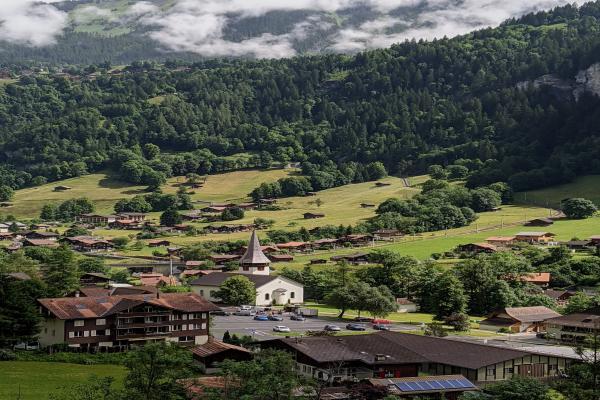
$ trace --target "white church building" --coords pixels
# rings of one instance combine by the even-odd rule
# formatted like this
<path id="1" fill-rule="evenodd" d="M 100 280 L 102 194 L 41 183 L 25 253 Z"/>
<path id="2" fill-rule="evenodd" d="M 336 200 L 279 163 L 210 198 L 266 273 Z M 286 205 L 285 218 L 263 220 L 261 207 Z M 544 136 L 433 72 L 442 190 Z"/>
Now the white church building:
<path id="1" fill-rule="evenodd" d="M 271 275 L 270 266 L 270 261 L 263 252 L 257 234 L 253 230 L 248 247 L 245 253 L 239 261 L 240 265 L 237 272 L 214 272 L 199 278 L 190 283 L 193 292 L 211 301 L 218 302 L 221 300 L 215 296 L 221 284 L 227 279 L 233 276 L 240 275 L 247 277 L 255 286 L 256 290 L 256 296 L 255 305 L 261 306 L 293 304 L 299 304 L 304 302 L 303 293 L 303 285 L 290 279 L 275 275 Z"/>

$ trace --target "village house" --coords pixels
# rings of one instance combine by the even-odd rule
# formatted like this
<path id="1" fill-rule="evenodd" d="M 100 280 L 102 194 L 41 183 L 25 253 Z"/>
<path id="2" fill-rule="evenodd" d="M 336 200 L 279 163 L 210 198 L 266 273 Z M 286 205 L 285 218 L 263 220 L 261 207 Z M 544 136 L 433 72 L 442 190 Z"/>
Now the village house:
<path id="1" fill-rule="evenodd" d="M 397 310 L 397 312 L 404 313 L 409 313 L 418 312 L 419 308 L 419 305 L 405 297 L 403 298 L 396 298 Z"/>
<path id="2" fill-rule="evenodd" d="M 354 253 L 356 254 L 334 256 L 330 257 L 330 260 L 336 262 L 345 261 L 351 264 L 355 265 L 368 264 L 369 262 L 369 253 Z"/>
<path id="3" fill-rule="evenodd" d="M 209 256 L 209 260 L 213 262 L 217 265 L 223 265 L 229 262 L 231 262 L 239 260 L 242 257 L 238 254 L 212 254 Z"/>
<path id="4" fill-rule="evenodd" d="M 340 242 L 347 243 L 349 243 L 355 246 L 362 246 L 370 244 L 373 242 L 373 236 L 368 234 L 349 234 L 351 235 L 347 235 L 340 239 Z"/>
<path id="5" fill-rule="evenodd" d="M 70 347 L 88 351 L 96 351 L 102 348 L 124 350 L 133 344 L 143 344 L 147 342 L 164 341 L 173 342 L 185 345 L 197 345 L 207 343 L 209 335 L 209 312 L 219 310 L 214 304 L 193 293 L 158 293 L 146 295 L 119 295 L 96 297 L 72 297 L 39 299 L 40 309 L 44 319 L 39 337 L 39 341 L 42 346 L 47 346 L 65 343 Z"/>
<path id="6" fill-rule="evenodd" d="M 213 338 L 209 338 L 208 342 L 204 344 L 192 347 L 190 350 L 192 353 L 194 360 L 198 361 L 206 368 L 218 368 L 218 365 L 225 360 L 242 361 L 248 361 L 252 359 L 252 352 L 244 347 L 218 341 Z"/>
<path id="7" fill-rule="evenodd" d="M 490 237 L 486 239 L 486 242 L 497 247 L 508 247 L 514 244 L 516 240 L 516 236 L 502 236 L 500 237 Z"/>
<path id="8" fill-rule="evenodd" d="M 101 273 L 93 273 L 85 273 L 80 276 L 80 284 L 83 286 L 94 286 L 107 284 L 110 282 L 110 278 L 106 275 Z"/>
<path id="9" fill-rule="evenodd" d="M 294 260 L 293 256 L 289 254 L 270 254 L 267 256 L 273 263 L 282 262 L 290 262 Z"/>
<path id="10" fill-rule="evenodd" d="M 151 247 L 163 247 L 161 246 L 167 247 L 171 245 L 171 243 L 169 240 L 163 239 L 154 239 L 148 241 L 148 246 Z"/>
<path id="11" fill-rule="evenodd" d="M 116 219 L 119 220 L 128 220 L 132 221 L 141 222 L 145 221 L 146 217 L 146 213 L 130 212 L 122 212 L 118 214 L 117 213 Z"/>
<path id="12" fill-rule="evenodd" d="M 82 223 L 98 225 L 107 225 L 113 223 L 117 220 L 117 216 L 113 215 L 103 215 L 92 213 L 86 213 L 88 214 L 83 214 L 77 217 L 76 216 L 76 221 Z"/>
<path id="13" fill-rule="evenodd" d="M 373 232 L 373 233 L 375 240 L 389 240 L 404 236 L 403 235 L 399 230 L 393 229 L 380 229 Z"/>
<path id="14" fill-rule="evenodd" d="M 554 300 L 558 306 L 563 307 L 567 305 L 569 301 L 570 297 L 571 297 L 577 293 L 571 290 L 549 289 L 544 290 L 544 294 Z"/>
<path id="15" fill-rule="evenodd" d="M 43 232 L 31 231 L 33 232 L 28 232 L 22 235 L 28 239 L 40 239 L 56 241 L 61 236 L 57 233 L 53 232 Z"/>
<path id="16" fill-rule="evenodd" d="M 502 329 L 506 330 L 512 333 L 529 332 L 542 332 L 545 328 L 544 321 L 550 318 L 560 316 L 560 314 L 544 306 L 534 306 L 532 307 L 516 307 L 512 308 L 508 307 L 504 309 L 492 313 L 484 320 L 480 322 L 480 329 L 496 332 Z"/>
<path id="17" fill-rule="evenodd" d="M 335 250 L 336 245 L 339 241 L 338 239 L 332 238 L 322 238 L 324 239 L 319 239 L 312 242 L 312 246 L 314 250 L 329 249 L 334 248 Z"/>
<path id="18" fill-rule="evenodd" d="M 71 246 L 73 250 L 84 252 L 94 252 L 110 250 L 114 247 L 112 243 L 106 240 L 92 237 L 90 236 L 78 236 L 76 237 L 70 237 L 61 239 L 62 242 L 67 243 Z"/>
<path id="19" fill-rule="evenodd" d="M 333 336 L 293 338 L 281 338 L 260 342 L 260 347 L 290 351 L 296 363 L 296 371 L 307 377 L 336 384 L 374 378 L 382 379 L 405 378 L 423 376 L 461 375 L 479 386 L 518 377 L 545 379 L 560 376 L 571 363 L 573 359 L 567 357 L 551 356 L 533 352 L 435 337 L 407 334 L 396 332 L 379 332 L 371 334 L 339 337 Z"/>
<path id="20" fill-rule="evenodd" d="M 515 235 L 515 240 L 519 242 L 524 242 L 532 244 L 548 244 L 554 241 L 555 234 L 547 232 L 520 232 Z"/>
<path id="21" fill-rule="evenodd" d="M 525 226 L 546 227 L 554 224 L 554 220 L 553 220 L 549 218 L 539 218 L 528 221 L 525 225 Z"/>
<path id="22" fill-rule="evenodd" d="M 488 253 L 494 253 L 498 251 L 498 248 L 494 245 L 487 243 L 470 243 L 466 244 L 457 246 L 457 251 L 461 253 L 473 254 Z"/>
<path id="23" fill-rule="evenodd" d="M 109 223 L 109 228 L 113 229 L 136 230 L 141 228 L 143 224 L 139 221 L 132 220 L 128 219 L 120 219 Z"/>
<path id="24" fill-rule="evenodd" d="M 59 247 L 59 243 L 55 240 L 41 239 L 24 239 L 22 242 L 22 247 L 43 247 L 54 248 Z"/>
<path id="25" fill-rule="evenodd" d="M 531 273 L 525 274 L 520 277 L 520 280 L 526 282 L 542 287 L 546 287 L 549 285 L 551 278 L 551 274 L 547 272 L 542 272 L 538 273 Z"/>
<path id="26" fill-rule="evenodd" d="M 563 342 L 576 343 L 583 343 L 585 339 L 596 333 L 600 333 L 600 307 L 596 307 L 581 312 L 550 318 L 545 321 L 547 336 L 549 338 Z"/>
<path id="27" fill-rule="evenodd" d="M 263 306 L 275 304 L 294 304 L 303 303 L 303 285 L 285 277 L 272 275 L 270 273 L 270 259 L 262 252 L 261 247 L 256 231 L 253 230 L 247 250 L 239 260 L 239 267 L 237 273 L 225 272 L 215 272 L 201 277 L 191 283 L 192 291 L 212 301 L 219 302 L 222 300 L 215 296 L 222 283 L 230 277 L 238 275 L 244 276 L 250 280 L 254 285 L 256 289 L 256 294 L 255 305 L 259 305 Z"/>
<path id="28" fill-rule="evenodd" d="M 56 192 L 60 192 L 70 190 L 72 189 L 72 187 L 61 185 L 54 187 L 54 189 L 52 189 Z"/>
<path id="29" fill-rule="evenodd" d="M 285 250 L 297 252 L 302 252 L 307 251 L 311 249 L 311 243 L 309 242 L 288 242 L 286 243 L 276 244 L 276 247 L 280 250 Z"/>
<path id="30" fill-rule="evenodd" d="M 316 213 L 308 212 L 303 214 L 303 218 L 306 219 L 313 219 L 324 218 L 326 214 L 322 213 Z"/>
<path id="31" fill-rule="evenodd" d="M 179 281 L 173 276 L 166 276 L 162 274 L 158 273 L 140 273 L 139 278 L 141 285 L 146 286 L 158 287 L 173 286 L 179 286 Z"/>
<path id="32" fill-rule="evenodd" d="M 590 237 L 590 241 L 591 241 L 593 245 L 598 246 L 600 246 L 600 235 L 595 235 Z"/>
<path id="33" fill-rule="evenodd" d="M 584 251 L 589 249 L 593 247 L 594 245 L 592 241 L 590 240 L 573 240 L 569 241 L 559 242 L 559 245 L 564 246 L 574 251 Z"/>

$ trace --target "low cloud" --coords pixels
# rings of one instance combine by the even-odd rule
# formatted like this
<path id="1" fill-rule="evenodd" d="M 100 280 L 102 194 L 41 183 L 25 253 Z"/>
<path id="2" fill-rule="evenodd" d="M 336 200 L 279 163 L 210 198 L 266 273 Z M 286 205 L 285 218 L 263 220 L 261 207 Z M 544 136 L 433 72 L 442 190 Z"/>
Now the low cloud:
<path id="1" fill-rule="evenodd" d="M 32 0 L 2 0 L 0 7 L 0 39 L 10 42 L 35 47 L 40 47 L 54 44 L 63 31 L 67 24 L 68 20 L 68 15 L 49 4 L 45 4 Z M 50 3 L 53 1 L 47 1 L 44 3 Z"/>
<path id="2" fill-rule="evenodd" d="M 163 8 L 150 1 L 136 1 L 124 12 L 116 13 L 100 4 L 80 7 L 70 15 L 75 23 L 84 23 L 98 19 L 121 24 L 138 24 L 166 51 L 192 52 L 210 57 L 225 56 L 248 56 L 262 58 L 278 58 L 296 55 L 299 41 L 308 40 L 316 48 L 340 52 L 351 52 L 388 46 L 409 39 L 429 39 L 454 36 L 485 27 L 497 25 L 507 18 L 519 16 L 528 12 L 568 4 L 567 0 L 325 0 L 175 0 L 173 7 Z M 0 39 L 32 46 L 45 46 L 55 43 L 68 23 L 68 15 L 49 4 L 58 0 L 48 0 L 43 3 L 33 0 L 1 0 L 0 17 Z M 280 34 L 262 33 L 259 26 L 255 28 L 259 33 L 233 41 L 230 34 L 248 18 L 264 16 L 272 12 L 297 12 L 303 12 L 304 20 L 294 20 L 286 27 L 277 27 Z M 413 7 L 409 14 L 403 10 Z M 353 9 L 360 10 L 355 15 Z M 346 18 L 349 13 L 354 18 Z"/>

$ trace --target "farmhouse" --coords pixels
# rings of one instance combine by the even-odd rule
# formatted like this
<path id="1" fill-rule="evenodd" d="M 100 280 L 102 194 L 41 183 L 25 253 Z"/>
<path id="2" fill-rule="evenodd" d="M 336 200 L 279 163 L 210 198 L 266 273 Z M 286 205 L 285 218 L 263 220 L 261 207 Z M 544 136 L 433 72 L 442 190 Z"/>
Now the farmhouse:
<path id="1" fill-rule="evenodd" d="M 593 246 L 593 242 L 590 240 L 573 240 L 569 241 L 561 242 L 559 244 L 568 248 L 575 251 L 580 250 L 586 250 Z"/>
<path id="2" fill-rule="evenodd" d="M 365 245 L 371 243 L 373 239 L 373 236 L 366 234 L 350 234 L 340 239 L 341 242 L 352 243 L 350 244 L 361 246 L 361 245 Z"/>
<path id="3" fill-rule="evenodd" d="M 261 348 L 274 348 L 291 352 L 295 359 L 297 372 L 311 378 L 337 383 L 373 378 L 386 379 L 415 377 L 425 375 L 437 376 L 452 374 L 460 374 L 477 385 L 481 385 L 510 379 L 518 376 L 545 379 L 559 376 L 572 361 L 568 358 L 543 355 L 537 353 L 448 339 L 392 332 L 379 332 L 373 334 L 338 337 L 331 336 L 276 339 L 260 342 Z"/>
<path id="4" fill-rule="evenodd" d="M 549 226 L 554 224 L 553 220 L 549 218 L 538 218 L 528 221 L 525 225 L 525 226 L 529 226 L 544 227 Z"/>
<path id="5" fill-rule="evenodd" d="M 356 253 L 354 254 L 349 255 L 331 256 L 330 260 L 335 262 L 344 261 L 348 262 L 348 263 L 356 265 L 365 264 L 369 263 L 369 254 L 367 253 Z"/>
<path id="6" fill-rule="evenodd" d="M 373 232 L 375 239 L 389 239 L 398 237 L 402 236 L 402 234 L 399 230 L 393 229 L 380 229 Z"/>
<path id="7" fill-rule="evenodd" d="M 303 285 L 289 279 L 279 276 L 270 275 L 270 259 L 262 252 L 261 247 L 256 231 L 253 231 L 248 247 L 244 255 L 240 259 L 238 273 L 215 272 L 199 278 L 191 282 L 192 291 L 212 301 L 220 301 L 216 294 L 220 286 L 224 281 L 233 276 L 239 275 L 247 277 L 254 285 L 256 289 L 256 294 L 255 305 L 290 304 L 303 303 Z"/>
<path id="8" fill-rule="evenodd" d="M 281 250 L 300 251 L 305 251 L 309 249 L 311 244 L 308 242 L 289 242 L 285 243 L 277 244 L 276 247 Z"/>
<path id="9" fill-rule="evenodd" d="M 56 240 L 40 239 L 24 239 L 22 243 L 23 248 L 24 247 L 45 247 L 54 248 L 59 246 L 58 242 Z"/>
<path id="10" fill-rule="evenodd" d="M 419 306 L 414 302 L 410 300 L 407 298 L 396 298 L 396 303 L 398 308 L 398 312 L 406 312 L 410 313 L 412 312 L 416 312 L 419 310 Z"/>
<path id="11" fill-rule="evenodd" d="M 272 254 L 268 255 L 268 257 L 273 263 L 280 262 L 289 262 L 293 261 L 294 257 L 292 255 L 288 254 Z"/>
<path id="12" fill-rule="evenodd" d="M 145 221 L 146 217 L 146 213 L 130 212 L 122 212 L 118 214 L 117 215 L 117 220 L 129 220 L 139 222 L 141 222 Z"/>
<path id="13" fill-rule="evenodd" d="M 148 241 L 148 245 L 149 247 L 153 247 L 170 246 L 171 244 L 172 243 L 168 240 L 164 239 L 156 239 Z"/>
<path id="14" fill-rule="evenodd" d="M 552 233 L 546 232 L 520 232 L 515 235 L 515 240 L 519 242 L 526 242 L 532 244 L 547 244 L 553 241 L 556 235 Z"/>
<path id="15" fill-rule="evenodd" d="M 544 321 L 561 315 L 545 306 L 535 306 L 533 307 L 523 307 L 507 308 L 494 312 L 484 320 L 480 322 L 480 329 L 492 331 L 496 332 L 501 329 L 506 329 L 513 333 L 526 332 L 539 332 L 544 330 Z"/>
<path id="16" fill-rule="evenodd" d="M 308 212 L 303 214 L 303 218 L 306 219 L 311 219 L 324 218 L 326 214 L 322 213 L 316 213 Z"/>
<path id="17" fill-rule="evenodd" d="M 458 251 L 464 253 L 476 254 L 483 253 L 494 253 L 498 251 L 498 248 L 494 245 L 487 243 L 472 243 L 468 244 L 460 245 L 457 248 Z"/>
<path id="18" fill-rule="evenodd" d="M 600 332 L 600 307 L 595 307 L 582 312 L 570 314 L 548 319 L 545 322 L 548 336 L 559 341 L 574 343 L 580 343 L 584 342 L 586 338 L 593 334 Z"/>
<path id="19" fill-rule="evenodd" d="M 544 294 L 554 300 L 558 306 L 564 307 L 568 304 L 569 300 L 576 292 L 571 290 L 545 289 Z"/>
<path id="20" fill-rule="evenodd" d="M 208 342 L 209 332 L 209 312 L 219 310 L 214 304 L 192 293 L 158 293 L 150 295 L 114 295 L 98 297 L 73 297 L 38 299 L 44 319 L 39 337 L 40 345 L 46 346 L 65 343 L 70 347 L 79 348 L 85 351 L 95 351 L 101 348 L 125 350 L 131 345 L 157 341 L 166 341 L 187 345 L 202 344 Z"/>
<path id="21" fill-rule="evenodd" d="M 56 241 L 59 237 L 60 235 L 54 232 L 40 232 L 32 231 L 34 232 L 29 232 L 24 235 L 26 238 L 31 239 L 42 239 Z"/>
<path id="22" fill-rule="evenodd" d="M 133 230 L 138 229 L 141 227 L 141 223 L 142 222 L 128 219 L 120 219 L 109 223 L 109 227 L 113 229 L 118 229 Z"/>
<path id="23" fill-rule="evenodd" d="M 520 277 L 520 280 L 526 282 L 531 283 L 538 286 L 545 287 L 549 285 L 551 278 L 551 274 L 546 272 L 542 272 L 540 273 L 532 273 L 526 274 Z"/>
<path id="24" fill-rule="evenodd" d="M 590 241 L 591 241 L 593 245 L 600 246 L 600 235 L 595 235 L 590 237 Z"/>
<path id="25" fill-rule="evenodd" d="M 515 243 L 517 237 L 513 236 L 505 236 L 503 237 L 490 237 L 486 239 L 486 243 L 499 247 L 507 247 Z"/>
<path id="26" fill-rule="evenodd" d="M 117 216 L 113 215 L 103 215 L 91 213 L 86 214 L 82 214 L 75 219 L 79 222 L 88 224 L 105 225 L 113 223 L 117 220 Z"/>
<path id="27" fill-rule="evenodd" d="M 219 363 L 225 360 L 244 361 L 248 361 L 252 359 L 252 353 L 248 349 L 238 346 L 218 341 L 212 338 L 209 338 L 208 342 L 204 344 L 196 346 L 190 349 L 193 355 L 193 358 L 205 366 L 205 368 L 217 367 Z"/>
<path id="28" fill-rule="evenodd" d="M 163 274 L 155 273 L 140 273 L 139 277 L 141 284 L 145 286 L 159 287 L 170 286 L 177 286 L 179 283 L 174 276 L 164 276 Z"/>
<path id="29" fill-rule="evenodd" d="M 61 185 L 54 187 L 54 191 L 58 192 L 70 190 L 72 189 L 72 187 Z"/>
<path id="30" fill-rule="evenodd" d="M 212 254 L 209 256 L 209 260 L 213 262 L 217 265 L 222 265 L 228 262 L 236 261 L 237 260 L 241 258 L 240 255 L 230 254 Z"/>

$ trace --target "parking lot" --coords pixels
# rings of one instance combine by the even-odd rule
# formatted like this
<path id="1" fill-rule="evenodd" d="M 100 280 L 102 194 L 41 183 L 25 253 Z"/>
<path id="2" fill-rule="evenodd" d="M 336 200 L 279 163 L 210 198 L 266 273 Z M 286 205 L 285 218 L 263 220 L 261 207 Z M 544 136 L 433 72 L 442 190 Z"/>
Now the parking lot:
<path id="1" fill-rule="evenodd" d="M 280 334 L 276 335 L 272 328 L 277 325 L 282 325 L 290 328 L 292 334 L 304 333 L 311 330 L 315 331 L 322 330 L 328 324 L 336 325 L 340 327 L 342 331 L 346 331 L 345 327 L 348 321 L 340 321 L 334 318 L 328 317 L 308 318 L 304 321 L 295 321 L 290 319 L 291 314 L 285 312 L 282 316 L 284 321 L 259 321 L 255 320 L 250 316 L 213 316 L 212 321 L 211 331 L 217 339 L 221 339 L 225 331 L 229 331 L 232 334 L 253 336 L 257 340 L 266 340 L 281 336 L 286 334 Z M 392 324 L 391 326 L 392 330 L 414 330 L 416 326 Z M 363 325 L 371 332 L 375 332 L 368 322 Z"/>

